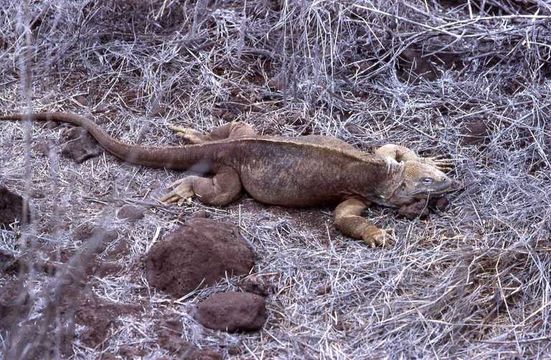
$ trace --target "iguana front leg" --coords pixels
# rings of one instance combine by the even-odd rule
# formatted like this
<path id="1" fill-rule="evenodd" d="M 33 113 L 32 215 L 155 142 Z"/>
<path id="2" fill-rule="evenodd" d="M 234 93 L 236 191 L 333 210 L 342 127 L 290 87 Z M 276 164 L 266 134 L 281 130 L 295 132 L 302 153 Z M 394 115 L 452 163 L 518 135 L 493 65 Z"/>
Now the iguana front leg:
<path id="1" fill-rule="evenodd" d="M 177 202 L 180 205 L 189 200 L 195 195 L 205 204 L 216 206 L 223 206 L 228 204 L 235 200 L 240 194 L 242 186 L 238 173 L 232 167 L 221 167 L 216 173 L 214 177 L 210 178 L 198 176 L 189 176 L 179 180 L 170 186 L 175 188 L 160 199 L 162 202 L 171 203 Z"/>
<path id="2" fill-rule="evenodd" d="M 421 157 L 417 155 L 414 151 L 406 147 L 394 144 L 387 144 L 375 150 L 375 154 L 377 154 L 383 157 L 394 160 L 398 162 L 413 161 L 417 161 L 425 163 L 434 167 L 441 171 L 450 171 L 453 167 L 453 160 L 441 156 L 433 157 Z"/>
<path id="3" fill-rule="evenodd" d="M 340 203 L 336 208 L 334 214 L 334 224 L 342 233 L 353 238 L 360 239 L 368 243 L 371 247 L 375 247 L 377 245 L 385 246 L 391 242 L 390 236 L 383 230 L 374 225 L 374 224 L 360 215 L 368 206 L 370 204 L 356 199 L 349 199 Z"/>

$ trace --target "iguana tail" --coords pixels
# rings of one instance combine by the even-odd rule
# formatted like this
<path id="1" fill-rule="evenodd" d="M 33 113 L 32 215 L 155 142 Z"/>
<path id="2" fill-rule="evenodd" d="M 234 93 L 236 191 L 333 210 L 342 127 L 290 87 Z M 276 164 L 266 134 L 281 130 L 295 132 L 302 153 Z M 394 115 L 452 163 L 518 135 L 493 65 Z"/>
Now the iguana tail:
<path id="1" fill-rule="evenodd" d="M 186 169 L 199 165 L 203 168 L 210 163 L 216 158 L 217 151 L 221 144 L 210 144 L 164 147 L 154 147 L 134 145 L 124 143 L 116 139 L 111 136 L 92 121 L 84 117 L 78 115 L 58 112 L 45 112 L 28 115 L 24 114 L 5 115 L 0 117 L 0 121 L 5 120 L 23 121 L 28 119 L 36 121 L 49 121 L 64 122 L 83 127 L 93 136 L 104 149 L 125 162 L 157 168 Z"/>

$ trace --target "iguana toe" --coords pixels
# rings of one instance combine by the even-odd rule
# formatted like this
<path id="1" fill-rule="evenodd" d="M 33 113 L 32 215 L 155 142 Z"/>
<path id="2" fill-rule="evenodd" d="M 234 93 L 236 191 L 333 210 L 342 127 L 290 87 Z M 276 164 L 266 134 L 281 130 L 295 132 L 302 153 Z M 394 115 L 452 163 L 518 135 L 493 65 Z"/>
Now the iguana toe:
<path id="1" fill-rule="evenodd" d="M 452 159 L 447 158 L 443 156 L 437 156 L 433 157 L 424 158 L 426 163 L 435 167 L 439 170 L 442 171 L 448 171 L 453 169 L 454 165 L 454 163 Z"/>
<path id="2" fill-rule="evenodd" d="M 365 242 L 371 247 L 374 248 L 378 246 L 384 247 L 389 246 L 393 244 L 393 240 L 391 234 L 384 230 L 378 228 L 374 226 L 370 226 L 366 231 L 362 237 Z"/>
<path id="3" fill-rule="evenodd" d="M 189 177 L 180 179 L 169 186 L 174 189 L 160 199 L 161 202 L 169 204 L 172 203 L 177 203 L 178 205 L 182 205 L 186 202 L 190 203 L 194 195 L 193 186 L 193 177 Z"/>
<path id="4" fill-rule="evenodd" d="M 198 131 L 190 128 L 186 128 L 169 124 L 168 127 L 175 132 L 175 135 L 181 138 L 187 142 L 194 144 L 199 143 L 203 141 L 201 137 L 202 136 L 201 132 Z"/>
<path id="5" fill-rule="evenodd" d="M 190 203 L 193 196 L 193 192 L 183 191 L 182 191 L 177 188 L 167 194 L 160 199 L 161 202 L 169 204 L 176 203 L 179 205 L 183 205 L 186 202 Z"/>

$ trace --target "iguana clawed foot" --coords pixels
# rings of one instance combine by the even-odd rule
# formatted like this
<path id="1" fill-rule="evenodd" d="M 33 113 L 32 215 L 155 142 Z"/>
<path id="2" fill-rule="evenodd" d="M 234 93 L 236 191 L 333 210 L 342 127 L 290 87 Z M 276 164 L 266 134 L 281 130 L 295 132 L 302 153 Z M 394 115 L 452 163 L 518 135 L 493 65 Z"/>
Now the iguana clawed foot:
<path id="1" fill-rule="evenodd" d="M 388 246 L 393 244 L 394 240 L 391 233 L 379 228 L 371 222 L 361 216 L 362 212 L 367 208 L 368 204 L 365 202 L 358 199 L 351 198 L 346 200 L 339 204 L 335 210 L 335 226 L 343 233 L 351 237 L 362 240 L 372 247 L 381 246 Z"/>
<path id="2" fill-rule="evenodd" d="M 168 127 L 175 132 L 176 136 L 177 136 L 190 143 L 193 144 L 201 143 L 203 141 L 202 136 L 204 135 L 200 132 L 196 130 L 190 128 L 186 128 L 169 124 Z"/>
<path id="3" fill-rule="evenodd" d="M 441 171 L 450 171 L 453 167 L 453 161 L 445 156 L 425 157 L 419 156 L 412 150 L 404 146 L 393 144 L 387 144 L 375 150 L 375 153 L 385 158 L 399 162 L 417 161 L 432 166 Z"/>
<path id="4" fill-rule="evenodd" d="M 454 166 L 454 164 L 453 160 L 444 156 L 436 156 L 434 157 L 426 157 L 420 158 L 424 162 L 429 165 L 433 166 L 439 170 L 445 172 L 452 170 Z"/>
<path id="5" fill-rule="evenodd" d="M 171 184 L 169 187 L 174 189 L 160 199 L 161 202 L 169 204 L 172 203 L 176 203 L 181 206 L 185 203 L 191 203 L 191 200 L 195 194 L 193 190 L 193 183 L 194 177 L 190 176 L 178 180 Z"/>
<path id="6" fill-rule="evenodd" d="M 390 246 L 394 244 L 394 239 L 392 235 L 387 231 L 379 228 L 375 226 L 369 226 L 366 230 L 362 236 L 362 240 L 368 244 L 372 248 L 379 246 L 384 247 Z"/>

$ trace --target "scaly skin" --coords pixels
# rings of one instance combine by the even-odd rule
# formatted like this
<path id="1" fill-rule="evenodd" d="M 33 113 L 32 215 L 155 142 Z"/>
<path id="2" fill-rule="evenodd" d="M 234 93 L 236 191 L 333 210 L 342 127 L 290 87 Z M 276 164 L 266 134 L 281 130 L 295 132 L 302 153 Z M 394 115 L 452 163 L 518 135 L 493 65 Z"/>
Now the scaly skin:
<path id="1" fill-rule="evenodd" d="M 398 208 L 450 190 L 452 182 L 441 170 L 452 164 L 447 161 L 421 158 L 409 149 L 391 144 L 381 147 L 372 154 L 363 152 L 336 138 L 324 136 L 307 136 L 294 138 L 258 136 L 250 125 L 239 122 L 230 123 L 214 129 L 211 133 L 204 135 L 194 130 L 171 127 L 177 134 L 193 144 L 183 146 L 161 147 L 149 147 L 125 144 L 112 137 L 90 120 L 77 115 L 62 113 L 41 113 L 28 116 L 22 115 L 1 116 L 0 120 L 23 120 L 28 117 L 38 121 L 52 121 L 65 122 L 84 127 L 100 144 L 104 149 L 124 161 L 150 167 L 195 170 L 201 174 L 186 177 L 173 184 L 174 189 L 160 200 L 169 203 L 183 203 L 194 196 L 207 205 L 223 206 L 237 199 L 243 189 L 256 200 L 264 203 L 292 207 L 306 207 L 337 204 L 334 221 L 337 228 L 346 235 L 363 240 L 372 246 L 388 244 L 390 239 L 386 232 L 361 216 L 362 211 L 373 203 Z M 203 174 L 214 174 L 210 178 Z"/>

